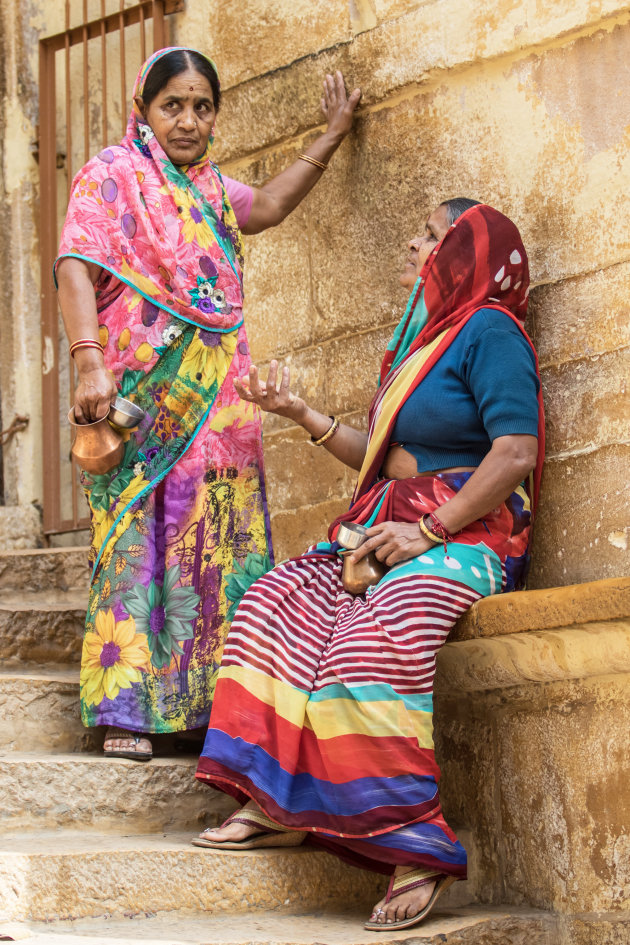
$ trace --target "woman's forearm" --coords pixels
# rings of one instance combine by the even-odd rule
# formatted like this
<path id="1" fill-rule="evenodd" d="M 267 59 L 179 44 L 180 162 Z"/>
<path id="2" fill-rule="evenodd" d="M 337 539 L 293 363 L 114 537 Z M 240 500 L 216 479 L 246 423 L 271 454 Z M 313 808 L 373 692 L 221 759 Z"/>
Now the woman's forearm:
<path id="1" fill-rule="evenodd" d="M 99 267 L 78 259 L 66 258 L 60 261 L 57 272 L 59 301 L 66 332 L 70 344 L 83 339 L 99 341 L 99 328 L 94 283 L 98 280 Z M 117 388 L 112 374 L 106 369 L 102 350 L 92 347 L 75 349 L 74 360 L 80 379 L 75 394 L 75 417 L 78 422 L 94 421 L 106 416 L 111 401 L 116 396 Z"/>
<path id="2" fill-rule="evenodd" d="M 366 434 L 346 424 L 341 424 L 335 434 L 323 444 L 324 448 L 343 463 L 353 469 L 357 470 L 361 468 L 366 453 L 368 438 Z M 295 405 L 295 411 L 291 418 L 305 429 L 315 439 L 322 437 L 331 427 L 331 417 L 321 413 L 308 406 L 301 398 L 296 398 Z"/>
<path id="3" fill-rule="evenodd" d="M 535 465 L 537 456 L 537 437 L 528 435 L 512 435 L 496 438 L 491 449 L 482 462 L 455 496 L 436 510 L 436 515 L 447 530 L 454 535 L 469 524 L 483 517 L 506 500 L 509 496 L 529 474 Z"/>
<path id="4" fill-rule="evenodd" d="M 293 211 L 321 178 L 324 169 L 302 159 L 297 159 L 292 165 L 259 188 L 254 190 L 252 206 L 249 221 L 241 228 L 244 235 L 252 235 L 279 224 Z M 326 165 L 335 151 L 339 146 L 343 137 L 325 132 L 303 153 Z"/>
<path id="5" fill-rule="evenodd" d="M 98 268 L 81 260 L 67 257 L 60 261 L 57 269 L 58 297 L 69 345 L 80 339 L 87 338 L 98 341 L 99 331 L 94 283 L 98 277 Z"/>

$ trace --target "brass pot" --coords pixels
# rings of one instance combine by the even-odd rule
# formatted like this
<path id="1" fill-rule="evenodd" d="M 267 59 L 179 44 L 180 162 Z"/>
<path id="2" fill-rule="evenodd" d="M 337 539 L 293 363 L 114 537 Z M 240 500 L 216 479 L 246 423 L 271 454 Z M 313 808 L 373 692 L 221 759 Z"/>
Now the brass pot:
<path id="1" fill-rule="evenodd" d="M 72 456 L 80 467 L 89 473 L 98 474 L 103 474 L 120 464 L 124 453 L 124 442 L 119 433 L 114 430 L 110 424 L 107 416 L 95 422 L 78 424 L 76 421 L 73 407 L 68 414 L 68 420 L 74 429 L 75 437 L 72 447 Z"/>
<path id="2" fill-rule="evenodd" d="M 342 552 L 343 559 L 342 582 L 345 590 L 349 593 L 355 595 L 364 594 L 367 588 L 378 583 L 386 573 L 387 569 L 376 557 L 375 552 L 371 551 L 358 562 L 354 563 L 349 560 L 350 555 L 366 540 L 367 528 L 359 524 L 345 522 L 340 524 L 336 537 L 339 544 L 348 549 Z"/>

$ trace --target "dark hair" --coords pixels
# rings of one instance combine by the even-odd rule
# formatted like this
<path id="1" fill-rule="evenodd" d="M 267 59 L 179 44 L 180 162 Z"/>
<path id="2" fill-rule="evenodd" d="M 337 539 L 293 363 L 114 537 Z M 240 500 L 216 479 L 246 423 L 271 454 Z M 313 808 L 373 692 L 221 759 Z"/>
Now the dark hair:
<path id="1" fill-rule="evenodd" d="M 452 198 L 439 204 L 447 208 L 447 218 L 450 227 L 464 212 L 473 206 L 481 204 L 480 202 L 471 198 L 462 197 Z"/>
<path id="2" fill-rule="evenodd" d="M 211 87 L 214 106 L 217 112 L 220 106 L 221 93 L 218 75 L 208 60 L 196 51 L 192 50 L 175 50 L 158 59 L 151 68 L 146 78 L 142 95 L 144 105 L 148 106 L 172 78 L 190 69 L 194 70 L 207 79 Z"/>

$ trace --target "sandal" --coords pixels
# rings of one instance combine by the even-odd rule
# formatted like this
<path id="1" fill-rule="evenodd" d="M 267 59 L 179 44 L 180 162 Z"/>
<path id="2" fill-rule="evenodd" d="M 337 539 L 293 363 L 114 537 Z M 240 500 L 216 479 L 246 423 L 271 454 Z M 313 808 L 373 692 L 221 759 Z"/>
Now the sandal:
<path id="1" fill-rule="evenodd" d="M 104 755 L 108 757 L 122 758 L 140 761 L 148 761 L 152 759 L 153 755 L 152 750 L 148 751 L 117 749 L 112 750 L 103 748 Z M 130 731 L 113 727 L 109 727 L 106 732 L 105 741 L 112 739 L 120 739 L 133 740 L 137 746 L 141 740 L 147 736 L 142 733 L 138 734 Z"/>
<path id="2" fill-rule="evenodd" d="M 232 823 L 238 823 L 259 828 L 256 833 L 238 841 L 212 841 L 201 836 L 192 839 L 192 845 L 217 849 L 247 850 L 265 847 L 280 847 L 299 846 L 304 840 L 307 833 L 282 826 L 273 821 L 261 811 L 242 808 L 229 817 L 220 827 L 224 827 Z M 205 832 L 214 828 L 206 828 Z"/>
<path id="3" fill-rule="evenodd" d="M 369 921 L 365 923 L 364 928 L 371 931 L 393 931 L 408 928 L 419 923 L 428 916 L 440 895 L 456 881 L 456 877 L 439 873 L 432 872 L 425 869 L 415 869 L 397 877 L 393 875 L 390 881 L 385 901 L 386 904 L 395 898 L 417 887 L 435 882 L 435 887 L 429 900 L 425 907 L 414 916 L 396 922 L 380 923 Z"/>

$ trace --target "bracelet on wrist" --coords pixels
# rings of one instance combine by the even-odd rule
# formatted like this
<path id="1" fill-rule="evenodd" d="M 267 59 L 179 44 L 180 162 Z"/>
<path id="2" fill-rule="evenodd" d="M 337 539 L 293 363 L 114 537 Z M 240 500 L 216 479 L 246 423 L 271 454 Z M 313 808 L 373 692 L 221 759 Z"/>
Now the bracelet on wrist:
<path id="1" fill-rule="evenodd" d="M 325 171 L 328 167 L 328 163 L 325 163 L 314 158 L 309 155 L 303 153 L 298 155 L 298 159 L 306 162 L 316 167 L 322 171 Z"/>
<path id="2" fill-rule="evenodd" d="M 74 358 L 76 350 L 92 348 L 98 350 L 103 354 L 103 347 L 100 342 L 93 339 L 79 339 L 70 345 L 69 351 L 71 356 Z"/>
<path id="3" fill-rule="evenodd" d="M 311 436 L 310 440 L 313 446 L 322 446 L 335 435 L 339 428 L 340 424 L 339 420 L 332 416 L 330 416 L 331 424 L 327 431 L 322 436 L 318 438 Z"/>
<path id="4" fill-rule="evenodd" d="M 447 542 L 455 541 L 453 535 L 449 532 L 436 515 L 435 512 L 429 512 L 420 520 L 426 529 L 426 533 L 421 526 L 421 531 L 428 537 L 432 536 L 432 540 L 434 540 L 438 543 L 444 543 L 445 554 L 447 550 Z"/>
<path id="5" fill-rule="evenodd" d="M 436 544 L 442 544 L 442 538 L 432 532 L 426 524 L 424 520 L 426 516 L 423 516 L 418 522 L 419 529 L 422 534 L 432 542 Z"/>

